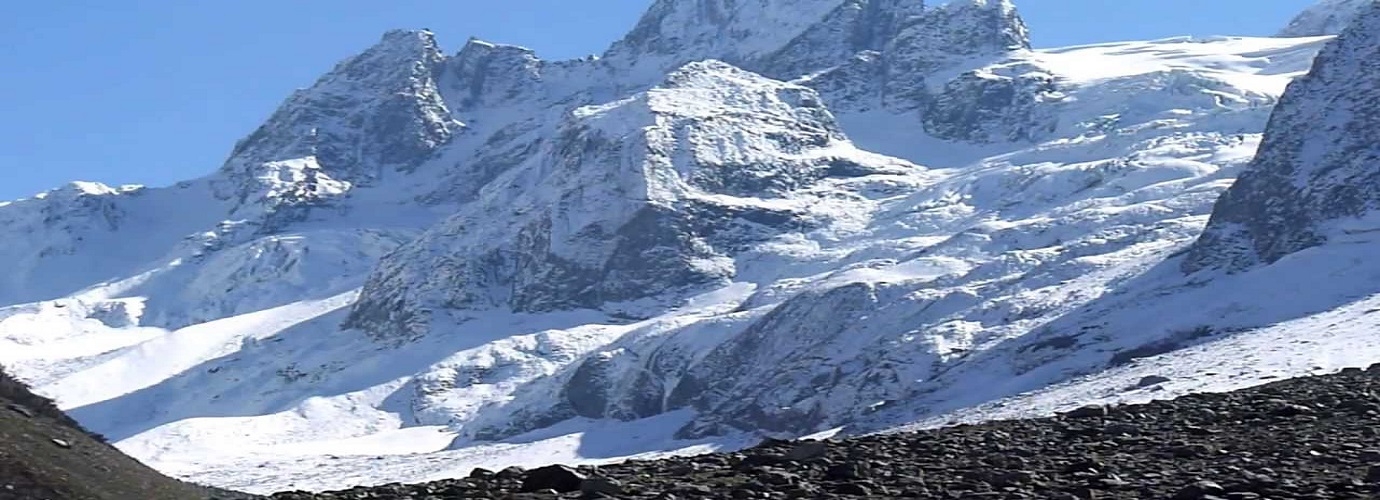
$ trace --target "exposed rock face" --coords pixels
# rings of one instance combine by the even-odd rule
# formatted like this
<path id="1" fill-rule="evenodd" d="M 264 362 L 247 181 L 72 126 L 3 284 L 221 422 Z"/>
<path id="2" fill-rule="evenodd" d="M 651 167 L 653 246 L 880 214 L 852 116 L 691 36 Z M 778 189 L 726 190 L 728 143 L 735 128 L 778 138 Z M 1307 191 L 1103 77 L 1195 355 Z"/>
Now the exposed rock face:
<path id="1" fill-rule="evenodd" d="M 986 71 L 968 71 L 947 82 L 932 82 L 943 87 L 937 92 L 926 88 L 923 76 L 942 69 L 958 67 L 974 58 L 996 58 L 1013 50 L 1029 49 L 1029 31 L 1009 0 L 958 0 L 927 12 L 904 25 L 889 46 L 888 78 L 884 96 L 892 108 L 919 108 L 926 132 L 939 138 L 972 142 L 997 142 L 1031 140 L 1037 137 L 1039 128 L 1053 127 L 1052 122 L 1035 123 L 1034 108 L 1055 90 L 1052 78 L 1042 73 L 1012 75 L 998 74 Z"/>
<path id="2" fill-rule="evenodd" d="M 1000 54 L 1006 51 L 1029 48 L 1029 32 L 1011 0 L 953 0 L 941 6 L 924 11 L 918 16 L 907 16 L 898 22 L 895 38 L 889 42 L 893 50 L 913 51 L 916 56 L 934 58 L 948 56 L 975 56 Z"/>
<path id="3" fill-rule="evenodd" d="M 808 224 L 790 200 L 791 193 L 827 176 L 863 175 L 878 167 L 856 164 L 835 156 L 830 149 L 851 147 L 815 92 L 806 88 L 767 79 L 716 61 L 689 64 L 649 91 L 606 105 L 582 107 L 568 114 L 555 137 L 523 164 L 504 173 L 482 192 L 480 199 L 387 259 L 369 281 L 347 324 L 386 336 L 423 334 L 433 309 L 504 309 L 521 312 L 603 307 L 726 280 L 735 272 L 725 257 L 746 242 L 762 239 L 782 229 Z"/>
<path id="4" fill-rule="evenodd" d="M 659 0 L 651 6 L 631 32 L 613 45 L 603 58 L 613 65 L 662 74 L 683 64 L 696 60 L 715 59 L 742 66 L 748 66 L 781 49 L 798 37 L 815 27 L 842 5 L 860 3 L 846 0 L 808 0 L 796 2 L 783 2 L 772 0 Z M 849 43 L 846 39 L 830 39 L 828 43 Z"/>
<path id="5" fill-rule="evenodd" d="M 843 2 L 818 23 L 803 32 L 776 51 L 762 58 L 755 69 L 773 77 L 790 79 L 829 70 L 835 66 L 853 64 L 852 59 L 863 53 L 874 55 L 885 53 L 902 28 L 925 13 L 925 2 L 918 0 L 855 0 Z"/>
<path id="6" fill-rule="evenodd" d="M 296 205 L 342 194 L 352 186 L 370 186 L 388 171 L 411 169 L 419 165 L 463 127 L 451 114 L 438 89 L 437 79 L 445 60 L 431 32 L 398 30 L 386 33 L 378 44 L 359 55 L 342 62 L 310 88 L 296 92 L 253 134 L 239 142 L 220 172 L 225 178 L 217 184 L 217 195 L 244 203 Z"/>
<path id="7" fill-rule="evenodd" d="M 540 100 L 543 95 L 541 84 L 544 63 L 532 50 L 518 46 L 495 44 L 472 38 L 459 53 L 447 63 L 447 68 L 451 73 L 444 91 L 448 101 L 458 110 L 500 106 L 510 104 L 519 99 Z"/>
<path id="8" fill-rule="evenodd" d="M 889 299 L 889 292 L 871 284 L 856 283 L 828 290 L 804 292 L 751 322 L 709 352 L 691 358 L 686 355 L 687 345 L 675 340 L 648 351 L 632 348 L 614 348 L 586 358 L 571 374 L 561 394 L 570 410 L 558 409 L 554 413 L 573 411 L 571 417 L 638 419 L 686 407 L 714 417 L 695 422 L 680 431 L 685 438 L 743 430 L 793 433 L 839 416 L 826 414 L 833 404 L 851 400 L 869 390 L 861 362 L 839 367 L 826 353 L 849 352 L 857 339 L 843 334 Z M 501 432 L 521 431 L 525 422 L 508 422 Z M 835 383 L 844 377 L 856 382 L 844 386 Z"/>
<path id="9" fill-rule="evenodd" d="M 681 431 L 687 437 L 749 429 L 770 432 L 799 432 L 838 417 L 829 414 L 832 403 L 847 401 L 851 407 L 858 395 L 867 391 L 870 384 L 864 372 L 873 368 L 857 363 L 847 366 L 832 364 L 823 353 L 847 352 L 855 340 L 846 334 L 887 302 L 886 293 L 873 284 L 855 283 L 824 291 L 804 293 L 794 297 L 753 323 L 747 330 L 720 345 L 680 378 L 668 396 L 668 403 L 673 407 L 687 405 L 713 416 Z M 838 379 L 854 380 L 851 384 L 837 384 Z"/>
<path id="10" fill-rule="evenodd" d="M 1053 79 L 1049 74 L 1037 71 L 1010 75 L 974 71 L 963 74 L 946 84 L 943 92 L 936 96 L 925 110 L 923 120 L 925 131 L 936 137 L 962 141 L 986 143 L 1036 140 L 1051 132 L 1057 125 L 1057 121 L 1043 104 L 1053 99 L 1057 92 Z"/>
<path id="11" fill-rule="evenodd" d="M 1356 18 L 1364 11 L 1376 2 L 1373 0 L 1320 0 L 1318 3 L 1298 15 L 1280 32 L 1278 36 L 1297 37 L 1335 35 L 1340 33 Z"/>
<path id="12" fill-rule="evenodd" d="M 1029 32 L 1009 0 L 959 0 L 928 9 L 919 1 L 875 0 L 868 2 L 851 2 L 840 7 L 827 19 L 760 64 L 763 74 L 784 78 L 801 78 L 800 82 L 821 91 L 831 107 L 842 110 L 888 109 L 895 111 L 917 111 L 926 115 L 937 91 L 946 82 L 929 80 L 936 72 L 972 64 L 974 58 L 997 57 L 1010 51 L 1029 48 Z M 939 108 L 935 121 L 944 120 L 945 111 Z"/>
<path id="13" fill-rule="evenodd" d="M 633 74 L 706 58 L 720 59 L 773 78 L 796 81 L 819 91 L 832 110 L 861 110 L 884 108 L 899 111 L 924 111 L 933 99 L 932 93 L 945 82 L 928 82 L 927 77 L 938 71 L 972 64 L 974 58 L 997 57 L 1010 51 L 1029 48 L 1029 32 L 1010 0 L 956 0 L 928 8 L 922 0 L 828 0 L 789 4 L 759 0 L 720 0 L 699 2 L 659 2 L 650 9 L 634 31 L 610 49 L 605 60 L 615 66 L 633 68 Z M 956 133 L 940 137 L 962 140 L 999 140 L 1003 138 L 971 137 Z M 936 123 L 951 118 L 952 110 L 938 109 Z M 941 134 L 949 132 L 943 126 L 936 127 Z"/>
<path id="14" fill-rule="evenodd" d="M 1207 229 L 1188 254 L 1183 266 L 1189 273 L 1210 267 L 1236 271 L 1277 261 L 1287 255 L 1348 234 L 1369 231 L 1375 224 L 1368 215 L 1380 205 L 1380 133 L 1380 68 L 1373 63 L 1380 54 L 1380 5 L 1373 5 L 1318 55 L 1311 73 L 1292 84 L 1276 108 L 1254 161 L 1217 203 Z"/>

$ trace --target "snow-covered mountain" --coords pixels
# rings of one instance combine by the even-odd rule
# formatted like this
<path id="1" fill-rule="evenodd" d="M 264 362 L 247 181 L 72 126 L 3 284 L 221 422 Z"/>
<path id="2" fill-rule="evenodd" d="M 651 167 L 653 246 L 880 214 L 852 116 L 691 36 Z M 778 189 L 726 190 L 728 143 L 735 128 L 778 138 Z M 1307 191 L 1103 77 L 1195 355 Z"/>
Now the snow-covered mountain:
<path id="1" fill-rule="evenodd" d="M 1311 72 L 1290 86 L 1269 125 L 1270 131 L 1251 166 L 1220 199 L 1202 239 L 1191 250 L 1184 266 L 1189 272 L 1214 267 L 1237 271 L 1275 262 L 1296 252 L 1340 239 L 1369 239 L 1363 234 L 1376 229 L 1368 214 L 1380 207 L 1380 190 L 1373 188 L 1380 177 L 1380 92 L 1371 91 L 1367 83 L 1380 81 L 1380 69 L 1373 63 L 1380 54 L 1380 16 L 1364 15 L 1317 56 Z M 1371 3 L 1370 12 L 1380 11 L 1380 4 Z"/>
<path id="2" fill-rule="evenodd" d="M 434 329 L 432 315 L 448 310 L 467 311 L 502 309 L 518 313 L 629 307 L 657 310 L 676 305 L 685 293 L 730 284 L 737 271 L 731 253 L 801 228 L 827 225 L 843 216 L 823 209 L 848 205 L 832 184 L 884 174 L 906 174 L 919 168 L 894 159 L 859 151 L 847 139 L 816 93 L 810 89 L 767 79 L 719 61 L 688 63 L 654 88 L 612 103 L 577 108 L 555 125 L 551 136 L 525 159 L 487 184 L 478 199 L 385 259 L 364 289 L 346 324 L 382 337 L 425 335 Z"/>
<path id="3" fill-rule="evenodd" d="M 982 381 L 981 372 L 1049 350 L 1030 375 L 986 380 L 1026 392 L 1016 397 L 982 404 L 948 387 L 898 406 L 897 414 L 923 412 L 927 403 L 957 410 L 940 412 L 914 425 L 923 426 L 1052 412 L 1076 401 L 1087 403 L 1160 399 L 1187 392 L 1229 390 L 1273 379 L 1363 365 L 1380 358 L 1375 339 L 1380 271 L 1373 258 L 1380 241 L 1375 238 L 1376 196 L 1369 187 L 1380 166 L 1372 109 L 1380 102 L 1380 78 L 1372 62 L 1380 53 L 1380 3 L 1356 12 L 1356 19 L 1321 51 L 1309 73 L 1291 84 L 1274 111 L 1255 157 L 1216 203 L 1203 234 L 1187 248 L 1173 254 L 1117 290 L 1025 336 L 1022 347 L 992 352 L 949 376 L 954 380 Z M 1040 372 L 1058 368 L 1078 370 L 1083 375 L 1055 384 L 1039 386 Z M 1084 359 L 1089 351 L 1111 353 L 1111 369 L 1090 369 Z"/>
<path id="4" fill-rule="evenodd" d="M 1374 4 L 1376 0 L 1319 0 L 1316 4 L 1298 15 L 1280 32 L 1278 36 L 1289 37 L 1305 37 L 1329 35 L 1337 35 L 1345 29 L 1365 10 L 1369 8 Z"/>
<path id="5" fill-rule="evenodd" d="M 471 39 L 449 56 L 429 31 L 394 31 L 291 97 L 212 174 L 164 189 L 79 184 L 0 206 L 0 230 L 25 236 L 0 245 L 0 256 L 20 264 L 0 285 L 0 360 L 130 453 L 172 474 L 257 491 L 429 479 L 468 472 L 468 467 L 606 460 L 741 445 L 761 435 L 878 430 L 909 423 L 1002 414 L 988 405 L 1024 400 L 1028 412 L 1050 411 L 1092 399 L 1130 399 L 1247 384 L 1263 373 L 1288 376 L 1342 366 L 1373 354 L 1346 335 L 1370 327 L 1350 302 L 1374 292 L 1364 259 L 1326 259 L 1330 255 L 1362 256 L 1366 231 L 1319 229 L 1368 210 L 1370 201 L 1345 180 L 1366 178 L 1365 141 L 1351 131 L 1364 120 L 1318 104 L 1332 98 L 1369 106 L 1367 93 L 1340 94 L 1340 84 L 1374 78 L 1361 62 L 1375 48 L 1370 36 L 1172 39 L 1031 50 L 1026 26 L 1009 0 L 955 0 L 938 6 L 903 0 L 656 0 L 631 32 L 600 57 L 552 62 L 525 48 Z M 1317 326 L 1326 313 L 1343 338 L 1207 369 L 1195 360 Z M 1149 371 L 1173 380 L 1136 393 L 1109 382 Z M 1295 291 L 1319 273 L 1340 273 L 1335 285 L 1300 299 Z M 1304 217 L 1289 225 L 1251 219 L 1257 205 Z M 1324 45 L 1323 65 L 1285 93 Z M 1349 235 L 1299 244 L 1299 235 Z M 1299 167 L 1302 157 L 1336 160 Z"/>

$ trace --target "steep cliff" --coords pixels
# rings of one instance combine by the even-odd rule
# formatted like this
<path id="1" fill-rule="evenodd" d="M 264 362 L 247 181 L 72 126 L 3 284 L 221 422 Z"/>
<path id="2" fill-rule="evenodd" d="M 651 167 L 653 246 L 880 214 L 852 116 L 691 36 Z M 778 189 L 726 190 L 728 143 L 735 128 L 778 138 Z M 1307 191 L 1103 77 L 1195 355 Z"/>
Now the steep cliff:
<path id="1" fill-rule="evenodd" d="M 1375 189 L 1380 173 L 1380 85 L 1380 69 L 1373 63 L 1380 54 L 1380 5 L 1372 5 L 1318 55 L 1311 72 L 1291 85 L 1275 110 L 1255 160 L 1217 203 L 1207 228 L 1184 262 L 1184 269 L 1191 272 L 1210 267 L 1236 271 L 1276 261 L 1288 255 L 1339 236 L 1371 230 L 1373 217 L 1368 217 L 1380 202 L 1380 189 Z"/>

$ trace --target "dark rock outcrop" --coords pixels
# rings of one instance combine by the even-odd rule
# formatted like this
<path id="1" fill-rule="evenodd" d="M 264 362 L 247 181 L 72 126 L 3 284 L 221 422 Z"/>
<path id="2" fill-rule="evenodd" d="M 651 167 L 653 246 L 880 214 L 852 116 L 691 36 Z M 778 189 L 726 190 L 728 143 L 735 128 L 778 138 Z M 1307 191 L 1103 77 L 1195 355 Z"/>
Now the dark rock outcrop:
<path id="1" fill-rule="evenodd" d="M 1290 254 L 1350 233 L 1369 231 L 1371 223 L 1359 218 L 1380 207 L 1380 118 L 1380 66 L 1373 64 L 1380 56 L 1380 4 L 1373 4 L 1345 31 L 1323 49 L 1309 74 L 1292 83 L 1275 109 L 1255 159 L 1217 203 L 1204 234 L 1189 252 L 1182 266 L 1187 273 L 1209 268 L 1237 271 L 1274 262 Z"/>
<path id="2" fill-rule="evenodd" d="M 968 72 L 948 82 L 943 91 L 934 97 L 925 109 L 923 121 L 926 132 L 940 138 L 980 143 L 1035 140 L 1052 131 L 1057 123 L 1053 118 L 1042 118 L 1038 107 L 1045 97 L 1055 92 L 1055 83 L 1047 74 L 1033 73 L 1010 76 Z"/>
<path id="3" fill-rule="evenodd" d="M 448 86 L 442 89 L 448 101 L 460 111 L 483 106 L 495 107 L 514 103 L 517 99 L 530 100 L 542 95 L 542 69 L 546 64 L 532 50 L 518 46 L 495 44 L 472 38 L 455 57 L 447 62 L 447 69 L 453 77 L 447 80 Z"/>
<path id="4" fill-rule="evenodd" d="M 237 144 L 218 174 L 215 186 L 218 197 L 249 205 L 292 206 L 318 203 L 345 188 L 373 185 L 385 172 L 414 169 L 463 128 L 463 124 L 453 118 L 437 86 L 446 60 L 430 31 L 393 30 L 385 34 L 375 46 L 339 64 L 309 88 L 297 91 L 260 127 Z M 284 193 L 284 173 L 274 173 L 274 162 L 292 161 L 313 158 L 315 163 Z M 340 184 L 334 190 L 325 185 Z"/>
<path id="5" fill-rule="evenodd" d="M 32 393 L 26 385 L 0 370 L 0 500 L 124 500 L 131 499 L 168 500 L 222 499 L 226 500 L 254 498 L 248 495 L 209 489 L 171 479 L 123 454 L 99 436 L 88 432 L 57 408 L 50 400 Z"/>
<path id="6" fill-rule="evenodd" d="M 1343 30 L 1368 7 L 1375 3 L 1375 0 L 1320 0 L 1315 5 L 1307 9 L 1291 20 L 1289 24 L 1280 32 L 1278 36 L 1291 37 L 1302 37 L 1332 35 L 1338 34 Z"/>

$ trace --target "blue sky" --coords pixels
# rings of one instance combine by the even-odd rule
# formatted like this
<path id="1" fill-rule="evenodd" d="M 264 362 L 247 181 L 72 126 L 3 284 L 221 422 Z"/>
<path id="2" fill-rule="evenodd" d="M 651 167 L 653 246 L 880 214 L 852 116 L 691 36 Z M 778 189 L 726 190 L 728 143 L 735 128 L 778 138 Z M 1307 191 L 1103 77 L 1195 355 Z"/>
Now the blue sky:
<path id="1" fill-rule="evenodd" d="M 217 168 L 236 140 L 253 130 L 293 89 L 306 86 L 336 62 L 374 43 L 389 28 L 431 28 L 448 51 L 456 50 L 470 36 L 533 47 L 550 60 L 598 53 L 631 26 L 650 0 L 507 0 L 500 2 L 465 0 L 249 0 L 194 2 L 183 0 L 65 0 L 47 2 L 13 2 L 0 19 L 0 112 L 0 200 L 25 197 L 72 180 L 163 185 L 205 174 Z M 1187 35 L 1269 35 L 1314 0 L 1017 0 L 1039 47 Z"/>

